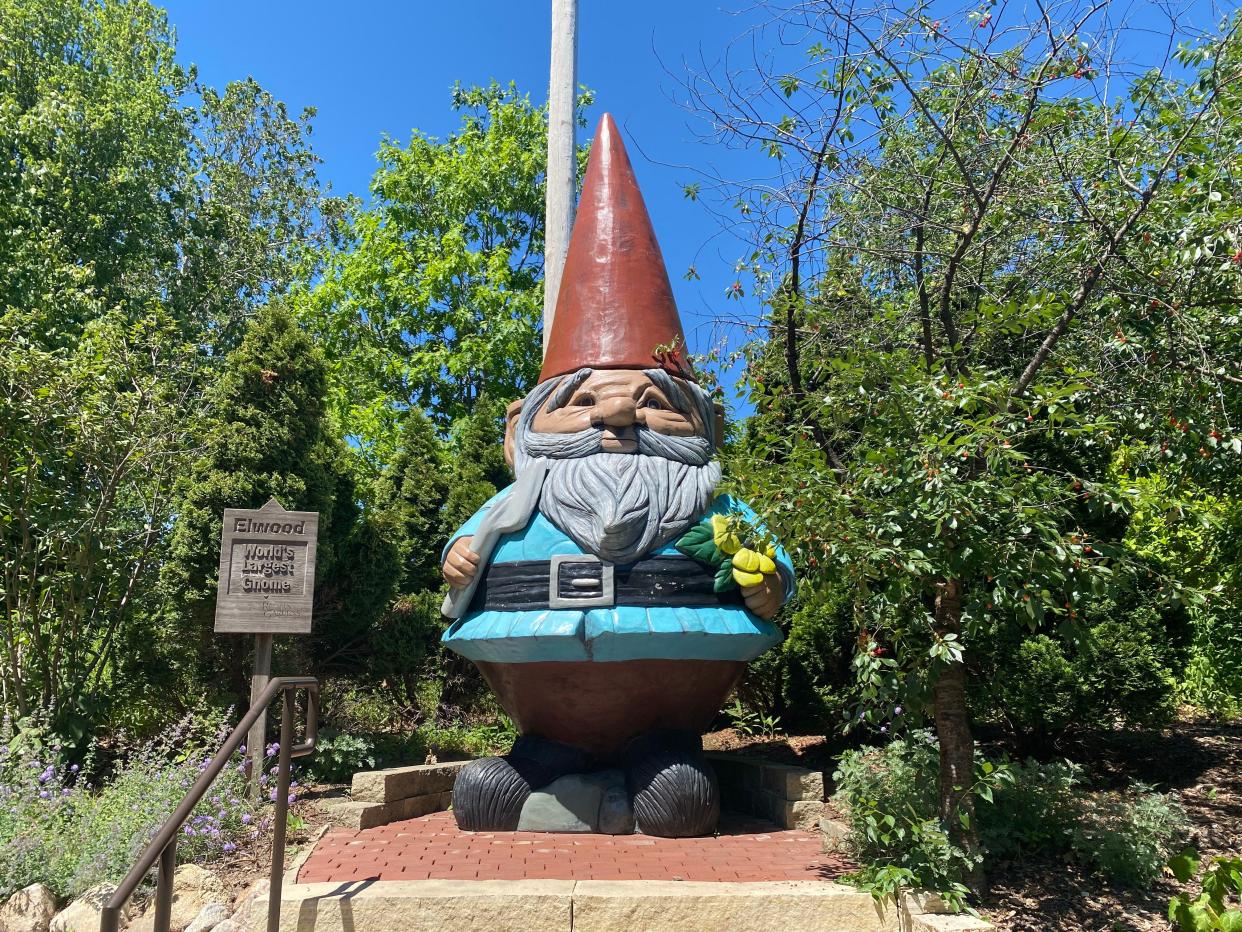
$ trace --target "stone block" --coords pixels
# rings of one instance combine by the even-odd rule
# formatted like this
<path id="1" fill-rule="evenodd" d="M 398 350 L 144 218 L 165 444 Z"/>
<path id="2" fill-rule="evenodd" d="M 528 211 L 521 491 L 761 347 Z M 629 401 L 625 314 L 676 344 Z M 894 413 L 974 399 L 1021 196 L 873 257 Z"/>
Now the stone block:
<path id="1" fill-rule="evenodd" d="M 351 796 L 356 801 L 375 803 L 389 803 L 411 797 L 451 792 L 458 773 L 469 761 L 460 761 L 392 768 L 355 774 L 351 786 Z"/>
<path id="2" fill-rule="evenodd" d="M 326 813 L 334 823 L 356 830 L 360 830 L 385 825 L 394 820 L 390 806 L 384 804 L 359 801 L 335 801 L 325 807 Z"/>
<path id="3" fill-rule="evenodd" d="M 445 811 L 450 807 L 453 793 L 449 790 L 441 792 L 410 797 L 393 803 L 389 806 L 391 816 L 390 821 L 415 818 L 434 812 Z"/>
<path id="4" fill-rule="evenodd" d="M 824 779 L 822 773 L 790 765 L 776 764 L 764 764 L 762 771 L 762 787 L 790 801 L 822 801 L 824 797 Z"/>
<path id="5" fill-rule="evenodd" d="M 573 932 L 646 932 L 650 930 L 676 930 L 682 932 L 894 932 L 900 927 L 895 906 L 878 904 L 868 893 L 843 885 L 823 882 L 755 882 L 751 883 L 579 881 L 573 891 Z"/>
<path id="6" fill-rule="evenodd" d="M 441 932 L 452 930 L 501 930 L 520 929 L 524 932 L 569 932 L 574 927 L 572 908 L 573 881 L 545 880 L 497 881 L 428 881 L 295 884 L 283 889 L 280 932 Z M 244 926 L 247 932 L 265 932 L 266 916 L 256 916 Z"/>
<path id="7" fill-rule="evenodd" d="M 717 774 L 718 780 L 722 785 L 727 783 L 742 789 L 750 789 L 759 788 L 762 783 L 762 770 L 764 762 L 760 759 L 718 752 L 709 752 L 704 755 Z"/>
<path id="8" fill-rule="evenodd" d="M 212 902 L 204 905 L 192 922 L 186 927 L 185 932 L 212 932 L 223 922 L 230 918 L 230 912 L 227 906 L 220 902 Z"/>
<path id="9" fill-rule="evenodd" d="M 176 869 L 174 876 L 172 905 L 170 928 L 176 932 L 186 929 L 209 903 L 220 903 L 225 897 L 224 885 L 216 875 L 194 864 L 183 864 Z M 152 932 L 155 926 L 154 911 L 154 898 L 148 904 L 141 917 L 126 928 L 131 932 Z"/>
<path id="10" fill-rule="evenodd" d="M 65 908 L 54 916 L 49 927 L 51 932 L 98 932 L 100 925 L 100 913 L 115 890 L 114 885 L 100 884 L 87 890 Z M 132 898 L 121 911 L 121 919 L 122 925 L 132 913 Z"/>

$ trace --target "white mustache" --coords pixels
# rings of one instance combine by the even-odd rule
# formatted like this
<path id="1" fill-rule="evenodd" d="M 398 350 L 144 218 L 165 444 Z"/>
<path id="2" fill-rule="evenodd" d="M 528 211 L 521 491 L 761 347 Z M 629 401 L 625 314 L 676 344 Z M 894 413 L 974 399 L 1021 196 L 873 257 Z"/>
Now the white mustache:
<path id="1" fill-rule="evenodd" d="M 603 428 L 590 428 L 572 433 L 543 433 L 527 431 L 522 439 L 525 454 L 535 458 L 568 459 L 584 457 L 603 451 L 605 432 Z M 637 454 L 661 457 L 690 465 L 702 466 L 711 460 L 713 451 L 708 440 L 698 436 L 675 436 L 662 434 L 642 425 L 634 425 L 630 429 L 636 442 Z"/>

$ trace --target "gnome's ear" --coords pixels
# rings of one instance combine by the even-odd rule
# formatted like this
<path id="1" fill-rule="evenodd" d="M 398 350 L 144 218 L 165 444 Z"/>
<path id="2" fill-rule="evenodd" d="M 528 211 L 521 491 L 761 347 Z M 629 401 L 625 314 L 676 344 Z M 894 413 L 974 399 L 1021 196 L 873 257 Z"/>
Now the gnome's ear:
<path id="1" fill-rule="evenodd" d="M 505 459 L 510 468 L 514 467 L 515 434 L 517 421 L 523 407 L 525 399 L 518 399 L 510 404 L 506 410 L 506 422 L 503 447 Z"/>
<path id="2" fill-rule="evenodd" d="M 723 448 L 725 437 L 725 409 L 722 403 L 718 401 L 712 402 L 714 421 L 714 433 L 716 449 L 719 450 Z"/>

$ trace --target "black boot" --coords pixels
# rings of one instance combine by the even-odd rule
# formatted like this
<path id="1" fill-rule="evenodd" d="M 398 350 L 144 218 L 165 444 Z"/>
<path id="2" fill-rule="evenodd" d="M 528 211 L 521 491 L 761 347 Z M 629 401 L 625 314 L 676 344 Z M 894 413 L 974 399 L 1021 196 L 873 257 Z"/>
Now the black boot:
<path id="1" fill-rule="evenodd" d="M 624 760 L 627 788 L 632 798 L 634 815 L 638 832 L 663 837 L 691 837 L 707 835 L 715 831 L 719 819 L 720 797 L 716 775 L 702 754 L 700 736 L 691 733 L 675 731 L 655 731 L 636 738 L 625 751 Z"/>
<path id="2" fill-rule="evenodd" d="M 520 736 L 507 756 L 475 760 L 466 765 L 457 776 L 453 791 L 453 810 L 458 827 L 465 831 L 516 831 L 523 806 L 531 792 L 566 774 L 583 770 L 589 763 L 587 756 L 577 749 L 535 736 Z"/>

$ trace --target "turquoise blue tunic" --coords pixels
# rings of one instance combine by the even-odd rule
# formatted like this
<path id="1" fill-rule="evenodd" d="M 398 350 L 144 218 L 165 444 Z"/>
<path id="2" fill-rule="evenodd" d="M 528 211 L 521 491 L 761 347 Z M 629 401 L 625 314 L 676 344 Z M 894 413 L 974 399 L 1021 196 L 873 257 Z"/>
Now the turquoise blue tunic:
<path id="1" fill-rule="evenodd" d="M 490 610 L 471 612 L 453 623 L 442 637 L 445 644 L 471 660 L 515 663 L 545 661 L 620 661 L 642 659 L 752 660 L 783 639 L 778 627 L 747 610 L 743 604 L 694 607 L 642 607 L 625 605 L 580 609 L 502 611 Z M 545 560 L 560 554 L 583 555 L 584 551 L 537 510 L 523 531 L 502 535 L 488 563 Z M 704 516 L 738 511 L 758 528 L 757 518 L 746 504 L 722 494 Z M 504 489 L 486 503 L 453 535 L 448 547 L 459 537 L 473 535 L 486 512 L 509 491 Z M 789 555 L 779 547 L 774 558 L 785 585 L 786 601 L 793 593 L 794 571 Z M 653 551 L 651 555 L 678 555 L 671 542 Z"/>

